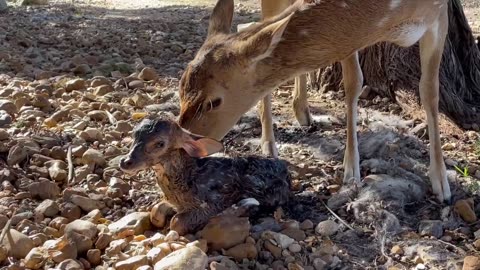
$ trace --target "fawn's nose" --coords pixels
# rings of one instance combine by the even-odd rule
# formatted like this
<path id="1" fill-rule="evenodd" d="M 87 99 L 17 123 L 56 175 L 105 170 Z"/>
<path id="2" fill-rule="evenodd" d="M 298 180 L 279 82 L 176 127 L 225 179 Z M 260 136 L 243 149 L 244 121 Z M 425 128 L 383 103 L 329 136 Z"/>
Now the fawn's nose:
<path id="1" fill-rule="evenodd" d="M 133 162 L 131 158 L 127 156 L 128 157 L 123 157 L 120 161 L 120 168 L 126 169 L 130 168 L 133 164 Z"/>

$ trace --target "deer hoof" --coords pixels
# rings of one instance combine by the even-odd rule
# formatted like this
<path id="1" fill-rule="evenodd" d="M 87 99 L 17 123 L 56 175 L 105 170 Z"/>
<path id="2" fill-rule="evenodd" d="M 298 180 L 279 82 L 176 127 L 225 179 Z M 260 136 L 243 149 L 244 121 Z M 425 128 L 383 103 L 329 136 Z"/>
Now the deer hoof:
<path id="1" fill-rule="evenodd" d="M 357 175 L 356 176 L 354 172 L 355 171 L 346 169 L 344 173 L 343 184 L 345 185 L 360 184 L 361 180 L 361 178 L 359 174 Z"/>
<path id="2" fill-rule="evenodd" d="M 263 141 L 261 145 L 262 153 L 267 156 L 270 157 L 274 158 L 278 158 L 278 151 L 275 142 L 269 141 Z"/>
<path id="3" fill-rule="evenodd" d="M 298 122 L 301 126 L 311 126 L 313 123 L 313 118 L 312 118 L 308 108 L 305 109 L 295 113 L 296 118 Z"/>
<path id="4" fill-rule="evenodd" d="M 430 173 L 430 179 L 431 181 L 433 194 L 435 194 L 439 202 L 449 205 L 452 203 L 452 196 L 451 191 L 447 177 L 446 172 L 447 171 L 443 169 L 433 170 L 431 168 Z"/>

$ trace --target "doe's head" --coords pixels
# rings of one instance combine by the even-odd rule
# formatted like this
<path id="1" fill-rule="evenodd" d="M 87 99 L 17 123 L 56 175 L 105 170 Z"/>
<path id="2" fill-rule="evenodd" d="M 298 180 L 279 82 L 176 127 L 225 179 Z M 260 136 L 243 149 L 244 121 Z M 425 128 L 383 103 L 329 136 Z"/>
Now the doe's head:
<path id="1" fill-rule="evenodd" d="M 129 153 L 120 161 L 120 169 L 125 172 L 132 173 L 152 167 L 168 160 L 169 156 L 173 151 L 177 151 L 183 149 L 186 153 L 192 157 L 204 157 L 223 150 L 223 144 L 215 140 L 198 135 L 193 134 L 182 128 L 174 120 L 164 117 L 160 117 L 153 119 L 145 119 L 133 129 L 133 137 L 134 140 Z"/>
<path id="2" fill-rule="evenodd" d="M 270 91 L 272 86 L 266 86 L 259 81 L 262 75 L 258 67 L 261 61 L 272 56 L 272 52 L 280 41 L 291 16 L 286 14 L 274 19 L 251 26 L 238 33 L 230 34 L 234 9 L 233 0 L 218 0 L 211 16 L 207 38 L 195 57 L 188 65 L 180 81 L 180 89 L 181 109 L 179 123 L 183 127 L 195 133 L 214 138 L 218 140 L 222 139 L 241 117 L 245 113 Z"/>

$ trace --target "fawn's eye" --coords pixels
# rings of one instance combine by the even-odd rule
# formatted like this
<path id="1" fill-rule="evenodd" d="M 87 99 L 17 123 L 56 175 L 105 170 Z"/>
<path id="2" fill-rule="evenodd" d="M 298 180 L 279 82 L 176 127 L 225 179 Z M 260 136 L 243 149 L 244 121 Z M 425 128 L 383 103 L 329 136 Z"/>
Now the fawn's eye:
<path id="1" fill-rule="evenodd" d="M 165 146 L 165 142 L 161 141 L 155 144 L 156 149 L 157 148 L 163 148 Z"/>
<path id="2" fill-rule="evenodd" d="M 215 98 L 217 99 L 207 101 L 206 106 L 206 111 L 208 112 L 212 110 L 217 109 L 222 103 L 222 99 L 220 98 Z"/>

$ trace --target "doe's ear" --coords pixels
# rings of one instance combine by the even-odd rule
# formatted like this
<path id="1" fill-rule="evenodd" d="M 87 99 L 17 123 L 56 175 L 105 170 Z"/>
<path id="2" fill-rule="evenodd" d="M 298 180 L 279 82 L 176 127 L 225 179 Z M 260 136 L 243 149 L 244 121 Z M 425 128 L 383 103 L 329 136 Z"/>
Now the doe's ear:
<path id="1" fill-rule="evenodd" d="M 189 156 L 194 157 L 205 157 L 223 150 L 223 144 L 216 140 L 198 135 L 190 133 L 188 130 L 182 129 L 184 133 L 183 138 L 181 143 L 181 147 L 186 151 Z"/>
<path id="2" fill-rule="evenodd" d="M 288 16 L 276 22 L 270 24 L 266 26 L 262 29 L 246 39 L 238 45 L 240 53 L 247 57 L 252 62 L 256 62 L 264 59 L 270 56 L 282 38 L 285 30 L 293 14 L 293 13 Z"/>
<path id="3" fill-rule="evenodd" d="M 218 0 L 212 12 L 209 23 L 208 34 L 207 36 L 209 37 L 213 35 L 221 33 L 226 34 L 230 33 L 230 31 L 232 24 L 234 9 L 234 0 Z"/>

